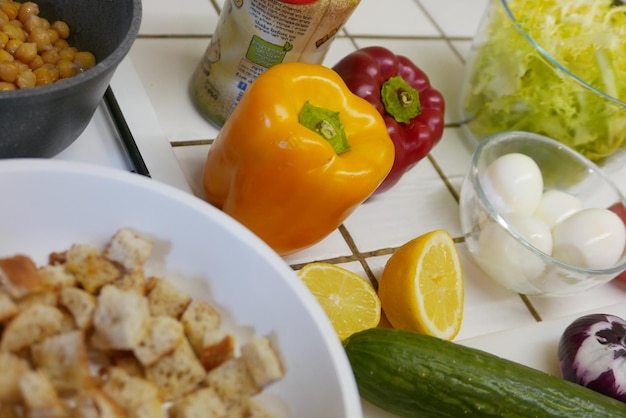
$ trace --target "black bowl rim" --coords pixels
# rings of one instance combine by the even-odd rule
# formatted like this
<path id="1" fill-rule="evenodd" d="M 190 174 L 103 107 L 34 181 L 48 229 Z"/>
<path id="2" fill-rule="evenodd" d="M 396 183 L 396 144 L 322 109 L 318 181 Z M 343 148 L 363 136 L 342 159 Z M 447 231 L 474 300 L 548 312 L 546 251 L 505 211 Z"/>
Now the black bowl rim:
<path id="1" fill-rule="evenodd" d="M 70 89 L 75 86 L 83 84 L 90 80 L 98 77 L 114 68 L 123 60 L 130 50 L 139 33 L 142 19 L 142 0 L 132 0 L 133 7 L 132 10 L 133 16 L 127 32 L 121 42 L 116 49 L 103 60 L 97 63 L 93 68 L 69 78 L 64 79 L 51 84 L 27 89 L 20 89 L 9 91 L 5 91 L 0 94 L 0 102 L 13 100 L 17 98 L 22 99 L 47 95 Z"/>

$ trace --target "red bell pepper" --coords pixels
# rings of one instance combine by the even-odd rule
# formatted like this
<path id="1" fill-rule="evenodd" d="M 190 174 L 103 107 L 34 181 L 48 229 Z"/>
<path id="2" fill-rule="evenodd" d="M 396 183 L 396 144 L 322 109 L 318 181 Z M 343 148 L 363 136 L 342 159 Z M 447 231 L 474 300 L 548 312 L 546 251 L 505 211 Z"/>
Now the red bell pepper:
<path id="1" fill-rule="evenodd" d="M 365 99 L 373 105 L 384 118 L 388 132 L 395 146 L 395 160 L 391 171 L 374 193 L 380 193 L 387 190 L 397 183 L 404 173 L 425 157 L 439 141 L 443 133 L 445 104 L 442 94 L 431 86 L 427 75 L 406 57 L 395 54 L 383 47 L 373 46 L 360 49 L 344 57 L 333 68 L 344 80 L 350 90 L 355 94 Z"/>

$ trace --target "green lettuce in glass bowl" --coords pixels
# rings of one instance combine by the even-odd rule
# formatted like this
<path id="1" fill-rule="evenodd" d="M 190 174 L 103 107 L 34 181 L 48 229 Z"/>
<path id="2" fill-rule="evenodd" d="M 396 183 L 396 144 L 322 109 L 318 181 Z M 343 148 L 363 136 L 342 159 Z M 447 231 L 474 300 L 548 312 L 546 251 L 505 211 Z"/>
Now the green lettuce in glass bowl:
<path id="1" fill-rule="evenodd" d="M 594 161 L 601 161 L 626 145 L 626 5 L 619 0 L 491 0 L 475 37 L 467 62 L 461 100 L 461 112 L 465 132 L 476 143 L 493 134 L 505 131 L 528 131 L 554 138 Z"/>

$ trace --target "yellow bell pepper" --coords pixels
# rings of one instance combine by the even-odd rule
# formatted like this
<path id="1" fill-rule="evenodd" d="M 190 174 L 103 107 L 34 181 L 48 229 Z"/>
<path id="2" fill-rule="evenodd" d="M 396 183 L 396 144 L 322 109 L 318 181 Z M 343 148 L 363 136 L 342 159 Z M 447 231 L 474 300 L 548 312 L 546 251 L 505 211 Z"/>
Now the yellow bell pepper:
<path id="1" fill-rule="evenodd" d="M 370 196 L 390 171 L 394 160 L 394 148 L 381 115 L 370 103 L 350 92 L 339 75 L 329 68 L 317 64 L 297 63 L 282 63 L 269 68 L 251 84 L 219 133 L 207 156 L 203 172 L 203 185 L 209 202 L 242 223 L 283 256 L 303 249 L 320 241 L 332 232 L 362 203 Z"/>

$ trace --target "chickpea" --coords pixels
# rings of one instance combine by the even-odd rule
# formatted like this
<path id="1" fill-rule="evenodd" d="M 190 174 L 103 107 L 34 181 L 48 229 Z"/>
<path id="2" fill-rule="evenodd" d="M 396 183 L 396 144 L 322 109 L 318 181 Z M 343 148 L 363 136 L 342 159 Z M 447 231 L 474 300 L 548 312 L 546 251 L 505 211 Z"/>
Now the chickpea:
<path id="1" fill-rule="evenodd" d="M 60 39 L 66 39 L 69 37 L 70 33 L 70 29 L 67 23 L 60 21 L 56 21 L 52 24 L 52 28 L 58 33 Z"/>
<path id="2" fill-rule="evenodd" d="M 69 47 L 69 43 L 64 39 L 61 38 L 54 43 L 54 49 L 56 49 L 58 51 Z"/>
<path id="3" fill-rule="evenodd" d="M 7 34 L 10 39 L 16 39 L 22 41 L 26 41 L 26 35 L 24 31 L 19 27 L 14 24 L 15 21 L 10 21 L 2 26 L 3 32 Z"/>
<path id="4" fill-rule="evenodd" d="M 8 16 L 1 10 L 0 11 L 0 28 L 10 20 Z"/>
<path id="5" fill-rule="evenodd" d="M 11 54 L 12 55 L 14 55 L 19 46 L 23 43 L 23 41 L 16 39 L 9 39 L 9 40 L 5 46 L 5 50 Z"/>
<path id="6" fill-rule="evenodd" d="M 22 29 L 23 27 L 23 26 L 22 22 L 17 19 L 13 19 L 8 22 L 8 23 L 18 28 Z"/>
<path id="7" fill-rule="evenodd" d="M 68 78 L 73 76 L 77 74 L 78 72 L 77 66 L 75 65 L 73 61 L 61 58 L 56 64 L 59 70 L 60 74 L 60 78 Z"/>
<path id="8" fill-rule="evenodd" d="M 18 19 L 24 24 L 31 16 L 35 16 L 39 15 L 39 7 L 36 3 L 32 2 L 25 2 L 19 7 L 18 14 Z"/>
<path id="9" fill-rule="evenodd" d="M 17 18 L 20 6 L 19 3 L 15 3 L 15 2 L 10 1 L 8 2 L 0 2 L 0 10 L 1 10 L 7 15 L 10 20 L 16 19 Z"/>
<path id="10" fill-rule="evenodd" d="M 0 91 L 5 91 L 16 90 L 17 88 L 17 86 L 13 83 L 6 82 L 0 81 Z"/>
<path id="11" fill-rule="evenodd" d="M 20 73 L 17 77 L 16 83 L 18 87 L 23 89 L 26 88 L 31 88 L 36 86 L 36 76 L 30 68 L 29 69 Z"/>
<path id="12" fill-rule="evenodd" d="M 19 69 L 16 63 L 12 61 L 0 61 L 0 81 L 6 82 L 13 83 L 15 82 L 19 73 Z"/>
<path id="13" fill-rule="evenodd" d="M 9 39 L 8 35 L 4 32 L 0 31 L 0 49 L 4 49 L 5 46 Z"/>
<path id="14" fill-rule="evenodd" d="M 20 72 L 23 72 L 31 69 L 29 65 L 18 60 L 14 60 L 16 61 L 12 61 L 17 65 L 19 73 Z"/>
<path id="15" fill-rule="evenodd" d="M 14 59 L 13 55 L 9 52 L 4 49 L 0 49 L 0 62 L 5 61 L 13 61 Z"/>
<path id="16" fill-rule="evenodd" d="M 19 46 L 15 52 L 14 56 L 19 60 L 25 63 L 30 63 L 37 55 L 37 44 L 30 42 L 24 42 Z"/>
<path id="17" fill-rule="evenodd" d="M 74 58 L 77 52 L 78 52 L 77 48 L 73 47 L 66 47 L 68 48 L 61 49 L 59 52 L 61 59 L 66 59 L 74 62 Z"/>
<path id="18" fill-rule="evenodd" d="M 34 59 L 29 63 L 29 67 L 33 70 L 34 70 L 40 67 L 45 64 L 44 60 L 41 55 L 36 55 Z"/>
<path id="19" fill-rule="evenodd" d="M 48 34 L 51 44 L 52 44 L 56 43 L 59 39 L 59 35 L 57 31 L 49 28 L 50 29 L 47 29 Z"/>
<path id="20" fill-rule="evenodd" d="M 28 1 L 0 0 L 0 91 L 27 88 L 54 83 L 60 79 L 71 77 L 96 65 L 96 58 L 91 52 L 83 51 L 69 44 L 70 29 L 66 22 L 59 20 L 52 23 L 40 14 L 40 8 L 36 2 Z"/>
<path id="21" fill-rule="evenodd" d="M 53 48 L 50 36 L 48 29 L 42 28 L 34 28 L 32 32 L 30 32 L 29 39 L 28 37 L 29 42 L 33 42 L 37 44 L 37 48 L 38 52 L 46 51 Z"/>
<path id="22" fill-rule="evenodd" d="M 85 51 L 80 51 L 75 54 L 74 62 L 77 66 L 80 71 L 85 71 L 95 66 L 95 57 L 92 53 Z"/>
<path id="23" fill-rule="evenodd" d="M 43 85 L 51 84 L 59 79 L 59 71 L 57 67 L 51 64 L 44 64 L 43 66 L 33 71 L 36 77 L 36 86 Z"/>
<path id="24" fill-rule="evenodd" d="M 27 19 L 27 20 L 23 22 L 23 29 L 31 33 L 33 29 L 37 28 L 41 28 L 48 29 L 49 27 L 49 22 L 45 19 L 35 15 L 30 15 Z"/>
<path id="25" fill-rule="evenodd" d="M 50 64 L 56 64 L 60 59 L 60 55 L 58 50 L 54 48 L 47 51 L 42 52 L 40 55 L 41 59 L 42 57 L 43 62 Z"/>

